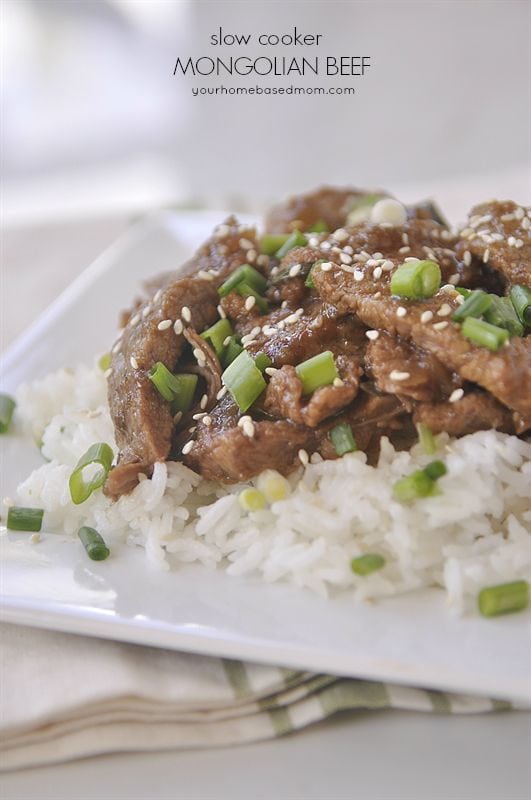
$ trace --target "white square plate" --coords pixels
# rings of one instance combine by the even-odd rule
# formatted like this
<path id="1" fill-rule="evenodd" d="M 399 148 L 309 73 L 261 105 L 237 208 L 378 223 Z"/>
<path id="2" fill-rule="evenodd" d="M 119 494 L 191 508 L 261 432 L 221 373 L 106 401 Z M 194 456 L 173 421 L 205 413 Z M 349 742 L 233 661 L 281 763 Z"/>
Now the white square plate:
<path id="1" fill-rule="evenodd" d="M 3 620 L 10 622 L 227 657 L 273 663 L 298 668 L 531 702 L 531 611 L 491 620 L 476 617 L 454 618 L 449 614 L 442 591 L 424 591 L 368 605 L 354 605 L 348 594 L 327 600 L 287 586 L 267 585 L 257 579 L 236 578 L 198 566 L 188 566 L 171 573 L 160 573 L 148 565 L 142 551 L 124 546 L 105 562 L 90 562 L 80 550 L 78 543 L 63 535 L 47 535 L 37 548 L 17 545 L 21 535 L 2 535 L 3 549 L 1 583 Z M 137 224 L 104 253 L 48 310 L 4 356 L 1 391 L 13 392 L 21 381 L 35 378 L 62 366 L 91 361 L 95 353 L 104 352 L 113 339 L 119 310 L 129 304 L 143 278 L 183 263 L 222 217 L 209 213 L 160 213 Z M 16 433 L 1 439 L 0 490 L 3 496 L 13 494 L 17 483 L 41 462 L 34 445 Z"/>

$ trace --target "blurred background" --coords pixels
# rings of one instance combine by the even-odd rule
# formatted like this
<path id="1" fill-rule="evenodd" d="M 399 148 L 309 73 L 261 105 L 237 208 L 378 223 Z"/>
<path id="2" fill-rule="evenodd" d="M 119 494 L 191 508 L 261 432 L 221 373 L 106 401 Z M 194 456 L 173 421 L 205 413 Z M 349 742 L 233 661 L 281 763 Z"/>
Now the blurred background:
<path id="1" fill-rule="evenodd" d="M 430 193 L 451 204 L 453 214 L 463 214 L 470 205 L 486 196 L 511 195 L 520 202 L 530 202 L 530 3 L 526 0 L 425 0 L 421 1 L 309 0 L 302 2 L 204 0 L 1 0 L 2 24 L 1 116 L 2 176 L 2 241 L 4 276 L 17 270 L 30 270 L 37 289 L 50 298 L 130 221 L 131 217 L 164 206 L 260 211 L 272 200 L 325 182 L 385 187 L 409 199 Z M 262 54 L 265 48 L 211 48 L 208 38 L 220 27 L 231 33 L 290 32 L 295 25 L 302 32 L 324 35 L 320 48 L 267 48 L 267 55 L 370 55 L 371 67 L 364 78 L 300 79 L 299 85 L 354 85 L 357 95 L 274 97 L 228 96 L 191 96 L 192 85 L 290 85 L 292 78 L 189 81 L 172 75 L 177 56 Z M 7 281 L 1 294 L 10 296 Z M 6 299 L 5 314 L 13 313 Z M 17 328 L 13 319 L 9 339 Z"/>

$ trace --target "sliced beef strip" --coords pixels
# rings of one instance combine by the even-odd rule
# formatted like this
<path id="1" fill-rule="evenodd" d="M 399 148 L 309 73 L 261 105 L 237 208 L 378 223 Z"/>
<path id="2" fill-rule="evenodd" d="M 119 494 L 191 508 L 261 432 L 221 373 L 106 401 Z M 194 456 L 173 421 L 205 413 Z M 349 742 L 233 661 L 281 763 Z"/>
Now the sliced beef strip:
<path id="1" fill-rule="evenodd" d="M 436 401 L 449 396 L 453 390 L 461 385 L 462 381 L 430 353 L 415 346 L 409 341 L 381 332 L 376 340 L 370 342 L 367 349 L 365 363 L 367 375 L 372 376 L 379 390 L 420 401 Z"/>
<path id="2" fill-rule="evenodd" d="M 368 327 L 385 330 L 390 334 L 412 339 L 415 345 L 427 350 L 450 369 L 456 372 L 463 378 L 483 386 L 505 405 L 526 417 L 531 414 L 531 338 L 520 339 L 513 336 L 506 346 L 495 352 L 473 344 L 462 335 L 458 325 L 450 321 L 450 313 L 458 307 L 458 293 L 444 287 L 427 300 L 409 301 L 391 297 L 389 287 L 392 270 L 384 272 L 376 279 L 371 261 L 359 262 L 354 274 L 345 271 L 345 266 L 338 265 L 339 258 L 331 255 L 329 260 L 337 264 L 329 271 L 315 269 L 314 282 L 317 290 L 324 301 L 334 305 L 340 314 L 355 313 Z M 402 255 L 387 247 L 389 231 L 397 229 L 384 229 L 379 251 L 396 267 L 402 262 Z M 359 239 L 362 243 L 366 237 L 355 232 L 348 239 L 356 254 L 360 252 Z M 423 315 L 429 311 L 433 317 L 427 321 Z M 371 237 L 375 237 L 375 231 L 370 230 Z"/>
<path id="3" fill-rule="evenodd" d="M 340 353 L 334 358 L 342 384 L 325 386 L 314 391 L 310 397 L 304 398 L 302 384 L 293 366 L 285 365 L 271 376 L 266 392 L 263 409 L 272 415 L 285 418 L 314 428 L 323 420 L 337 413 L 352 402 L 358 392 L 360 376 L 363 372 L 359 358 Z"/>
<path id="4" fill-rule="evenodd" d="M 312 452 L 316 449 L 316 436 L 310 428 L 285 420 L 273 420 L 263 419 L 253 421 L 254 435 L 250 438 L 237 423 L 241 415 L 236 405 L 230 396 L 226 395 L 210 414 L 211 423 L 209 427 L 200 421 L 195 432 L 194 443 L 191 451 L 182 457 L 186 465 L 206 478 L 223 483 L 232 483 L 248 480 L 267 468 L 275 469 L 285 475 L 293 471 L 299 463 L 297 454 L 302 448 Z"/>
<path id="5" fill-rule="evenodd" d="M 466 226 L 460 231 L 459 253 L 467 251 L 480 259 L 490 267 L 500 272 L 510 283 L 526 285 L 531 288 L 531 209 L 522 207 L 511 201 L 498 202 L 493 200 L 476 206 L 471 210 Z"/>
<path id="6" fill-rule="evenodd" d="M 514 432 L 512 417 L 508 409 L 497 401 L 492 395 L 479 391 L 472 391 L 464 395 L 462 399 L 456 402 L 420 403 L 416 405 L 413 417 L 414 423 L 425 423 L 433 433 L 446 432 L 452 436 L 462 436 L 480 430 L 495 429 L 510 433 Z"/>
<path id="7" fill-rule="evenodd" d="M 159 393 L 148 377 L 149 371 L 158 360 L 173 370 L 186 344 L 184 336 L 175 334 L 173 324 L 177 319 L 200 331 L 216 320 L 218 295 L 213 282 L 194 278 L 182 278 L 157 293 L 150 303 L 138 311 L 125 328 L 119 343 L 113 350 L 110 375 L 108 381 L 108 397 L 120 455 L 118 466 L 110 473 L 107 485 L 107 493 L 114 494 L 113 488 L 121 484 L 120 471 L 127 470 L 127 475 L 131 475 L 131 463 L 139 464 L 139 471 L 146 471 L 157 461 L 165 460 L 170 450 L 173 422 L 169 404 Z M 169 319 L 173 325 L 160 331 L 158 324 Z M 182 319 L 182 311 L 185 306 L 190 310 L 190 320 Z"/>
<path id="8" fill-rule="evenodd" d="M 314 191 L 301 195 L 293 196 L 283 203 L 273 207 L 266 216 L 265 225 L 266 231 L 272 233 L 286 233 L 296 229 L 307 231 L 318 222 L 323 221 L 329 230 L 333 231 L 344 225 L 355 201 L 365 196 L 377 194 L 383 197 L 387 195 L 384 191 L 364 190 L 349 188 L 322 187 Z"/>

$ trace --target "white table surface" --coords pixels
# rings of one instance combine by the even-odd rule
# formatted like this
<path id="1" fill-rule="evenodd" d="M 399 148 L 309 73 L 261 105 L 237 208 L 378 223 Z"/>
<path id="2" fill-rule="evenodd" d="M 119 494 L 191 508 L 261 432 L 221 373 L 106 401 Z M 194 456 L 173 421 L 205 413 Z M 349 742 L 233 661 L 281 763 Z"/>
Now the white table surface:
<path id="1" fill-rule="evenodd" d="M 311 799 L 357 798 L 365 800 L 525 800 L 531 796 L 531 712 L 504 713 L 467 717 L 389 712 L 342 714 L 331 720 L 282 739 L 228 749 L 108 756 L 55 766 L 5 774 L 0 780 L 0 796 L 5 800 L 93 800 L 132 800 L 136 798 L 200 800 Z M 118 215 L 110 219 L 96 219 L 28 228 L 19 227 L 3 231 L 2 347 L 12 340 L 88 263 L 124 229 L 127 219 Z M 18 300 L 30 280 L 33 289 L 22 305 Z"/>

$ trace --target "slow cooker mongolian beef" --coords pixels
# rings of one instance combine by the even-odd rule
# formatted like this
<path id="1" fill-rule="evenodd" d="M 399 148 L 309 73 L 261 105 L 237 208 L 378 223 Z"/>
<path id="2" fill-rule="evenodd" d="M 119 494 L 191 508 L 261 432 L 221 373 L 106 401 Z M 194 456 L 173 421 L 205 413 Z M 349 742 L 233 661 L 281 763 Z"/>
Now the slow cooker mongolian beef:
<path id="1" fill-rule="evenodd" d="M 122 317 L 123 331 L 114 347 L 108 376 L 109 400 L 120 455 L 106 482 L 105 493 L 114 498 L 133 489 L 140 473 L 150 474 L 156 461 L 179 460 L 206 478 L 227 484 L 244 481 L 271 467 L 286 475 L 316 452 L 328 460 L 358 448 L 374 462 L 383 434 L 399 447 L 409 447 L 416 436 L 444 431 L 455 437 L 488 428 L 523 435 L 531 428 L 531 211 L 510 201 L 488 201 L 473 208 L 464 227 L 454 233 L 432 203 L 407 207 L 382 192 L 324 188 L 274 207 L 267 216 L 263 234 L 229 216 L 178 274 L 165 274 L 146 285 L 147 296 Z"/>

